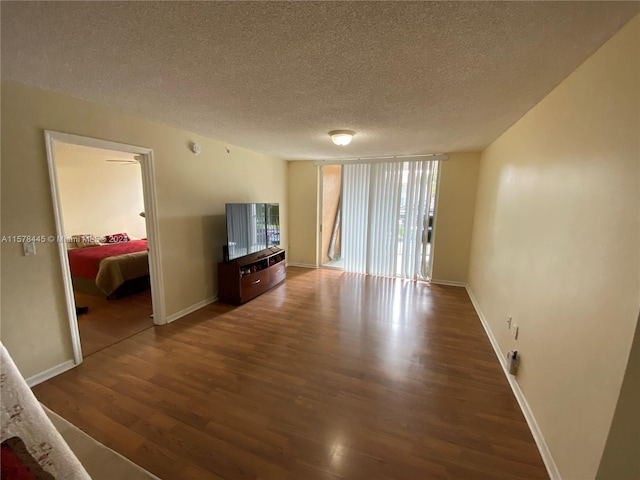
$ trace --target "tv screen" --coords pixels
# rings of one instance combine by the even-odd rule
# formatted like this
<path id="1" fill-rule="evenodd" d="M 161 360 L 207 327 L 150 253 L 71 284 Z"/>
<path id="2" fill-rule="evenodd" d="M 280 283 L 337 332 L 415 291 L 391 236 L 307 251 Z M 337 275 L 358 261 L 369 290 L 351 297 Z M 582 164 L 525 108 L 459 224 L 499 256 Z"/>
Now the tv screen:
<path id="1" fill-rule="evenodd" d="M 227 203 L 226 208 L 227 242 L 228 254 L 228 261 L 281 244 L 280 243 L 279 210 L 279 203 Z"/>

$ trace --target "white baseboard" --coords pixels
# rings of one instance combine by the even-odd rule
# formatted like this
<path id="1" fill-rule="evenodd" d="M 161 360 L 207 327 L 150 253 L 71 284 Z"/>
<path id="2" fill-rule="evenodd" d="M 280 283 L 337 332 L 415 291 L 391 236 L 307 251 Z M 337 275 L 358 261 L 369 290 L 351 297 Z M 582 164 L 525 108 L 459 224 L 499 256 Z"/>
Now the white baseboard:
<path id="1" fill-rule="evenodd" d="M 166 323 L 170 323 L 191 313 L 197 310 L 218 300 L 218 296 L 212 296 L 202 301 L 188 307 L 171 315 L 166 318 Z"/>
<path id="2" fill-rule="evenodd" d="M 482 312 L 476 299 L 470 287 L 467 284 L 466 289 L 470 299 L 486 333 L 517 401 L 526 420 L 541 455 L 543 461 L 551 480 L 562 480 L 560 473 L 529 405 L 514 376 L 508 373 L 508 366 L 506 360 L 501 351 L 497 341 L 485 317 Z"/>
<path id="3" fill-rule="evenodd" d="M 67 361 L 28 378 L 26 381 L 29 387 L 33 387 L 50 379 L 75 367 L 76 365 L 73 359 Z"/>
<path id="4" fill-rule="evenodd" d="M 448 286 L 465 287 L 466 287 L 466 283 L 464 282 L 452 281 L 445 280 L 431 279 L 429 283 Z"/>
<path id="5" fill-rule="evenodd" d="M 287 267 L 291 266 L 295 267 L 308 268 L 317 269 L 318 267 L 317 265 L 301 263 L 297 263 L 289 262 L 287 263 Z"/>
<path id="6" fill-rule="evenodd" d="M 335 266 L 331 265 L 322 265 L 316 268 L 322 269 L 324 269 L 335 270 L 344 271 L 344 267 Z"/>

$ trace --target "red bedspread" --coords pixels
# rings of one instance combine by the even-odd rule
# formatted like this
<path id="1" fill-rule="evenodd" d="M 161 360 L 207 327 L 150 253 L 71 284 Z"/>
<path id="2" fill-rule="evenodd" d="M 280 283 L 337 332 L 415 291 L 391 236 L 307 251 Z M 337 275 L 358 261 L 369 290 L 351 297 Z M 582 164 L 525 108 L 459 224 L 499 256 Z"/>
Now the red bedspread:
<path id="1" fill-rule="evenodd" d="M 90 247 L 69 250 L 69 262 L 72 275 L 91 279 L 95 279 L 97 275 L 100 261 L 105 258 L 110 257 L 147 250 L 147 240 L 131 240 L 133 241 Z"/>

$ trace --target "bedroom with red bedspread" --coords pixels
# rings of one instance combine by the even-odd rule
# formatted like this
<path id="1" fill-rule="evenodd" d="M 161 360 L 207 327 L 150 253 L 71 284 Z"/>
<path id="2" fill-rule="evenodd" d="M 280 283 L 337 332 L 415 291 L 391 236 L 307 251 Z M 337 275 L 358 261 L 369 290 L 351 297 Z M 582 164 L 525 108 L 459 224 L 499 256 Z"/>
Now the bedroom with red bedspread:
<path id="1" fill-rule="evenodd" d="M 148 245 L 146 240 L 130 240 L 77 248 L 68 249 L 69 263 L 72 279 L 86 279 L 93 280 L 100 291 L 107 296 L 112 295 L 124 282 L 144 277 L 149 275 L 148 258 Z"/>
<path id="2" fill-rule="evenodd" d="M 107 257 L 111 257 L 138 252 L 147 251 L 148 246 L 146 240 L 129 240 L 131 241 L 74 249 L 69 251 L 69 262 L 72 275 L 79 276 L 84 278 L 95 279 L 98 273 L 100 262 Z"/>

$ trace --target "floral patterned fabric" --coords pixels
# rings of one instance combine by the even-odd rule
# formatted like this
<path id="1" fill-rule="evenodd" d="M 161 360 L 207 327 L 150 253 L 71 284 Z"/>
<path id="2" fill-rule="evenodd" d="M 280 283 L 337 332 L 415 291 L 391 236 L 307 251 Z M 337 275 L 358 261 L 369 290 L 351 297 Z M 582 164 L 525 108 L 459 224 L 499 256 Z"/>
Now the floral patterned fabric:
<path id="1" fill-rule="evenodd" d="M 64 440 L 52 424 L 15 365 L 4 346 L 0 342 L 0 443 L 17 436 L 21 440 L 29 454 L 45 472 L 49 473 L 57 480 L 83 480 L 91 478 Z"/>

